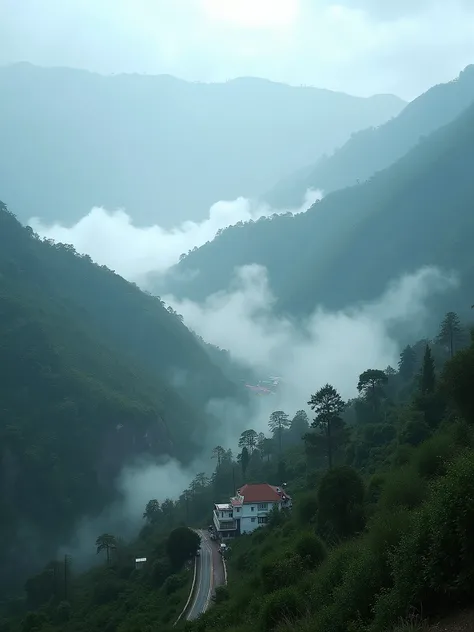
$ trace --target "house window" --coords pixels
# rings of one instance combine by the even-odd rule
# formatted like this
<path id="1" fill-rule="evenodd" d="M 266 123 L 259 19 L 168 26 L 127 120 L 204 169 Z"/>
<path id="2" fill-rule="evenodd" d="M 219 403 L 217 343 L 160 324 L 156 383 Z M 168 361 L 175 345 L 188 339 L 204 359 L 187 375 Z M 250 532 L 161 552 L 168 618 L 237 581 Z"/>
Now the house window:
<path id="1" fill-rule="evenodd" d="M 268 508 L 268 503 L 259 503 L 258 506 L 258 510 L 267 510 Z"/>
<path id="2" fill-rule="evenodd" d="M 255 508 L 254 506 L 251 506 L 251 510 L 252 512 L 256 509 Z"/>
<path id="3" fill-rule="evenodd" d="M 236 511 L 237 513 L 240 512 L 240 508 L 236 508 Z"/>
<path id="4" fill-rule="evenodd" d="M 252 523 L 255 522 L 256 518 L 254 517 L 252 517 L 251 520 Z"/>
<path id="5" fill-rule="evenodd" d="M 258 517 L 258 523 L 261 524 L 267 524 L 268 522 L 268 517 L 266 516 L 262 516 Z"/>

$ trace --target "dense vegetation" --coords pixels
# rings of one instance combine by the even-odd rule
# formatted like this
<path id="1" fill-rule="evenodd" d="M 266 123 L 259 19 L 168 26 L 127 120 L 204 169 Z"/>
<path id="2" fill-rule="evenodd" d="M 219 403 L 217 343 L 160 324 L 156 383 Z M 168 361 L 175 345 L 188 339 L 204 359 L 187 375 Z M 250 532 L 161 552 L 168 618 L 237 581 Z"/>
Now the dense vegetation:
<path id="1" fill-rule="evenodd" d="M 283 180 L 266 195 L 265 199 L 275 208 L 293 208 L 300 205 L 308 188 L 321 189 L 327 194 L 333 191 L 365 181 L 377 172 L 391 165 L 417 144 L 421 137 L 428 135 L 452 121 L 474 101 L 474 66 L 468 66 L 456 79 L 446 84 L 436 85 L 407 105 L 399 115 L 378 127 L 374 127 L 354 133 L 348 141 L 331 155 L 320 158 L 317 163 Z"/>
<path id="2" fill-rule="evenodd" d="M 188 629 L 200 632 L 216 630 L 280 632 L 386 632 L 393 628 L 414 632 L 421 628 L 421 617 L 438 617 L 471 601 L 474 587 L 472 528 L 474 517 L 474 400 L 471 388 L 474 377 L 474 330 L 470 347 L 460 348 L 465 335 L 455 314 L 446 315 L 436 341 L 422 341 L 403 350 L 398 369 L 369 369 L 361 374 L 358 385 L 359 398 L 344 403 L 332 385 L 324 385 L 309 400 L 316 416 L 300 450 L 305 456 L 305 481 L 295 479 L 287 487 L 297 500 L 292 513 L 275 512 L 267 528 L 235 540 L 228 563 L 229 585 L 217 592 L 216 605 Z"/>
<path id="3" fill-rule="evenodd" d="M 235 540 L 228 563 L 229 585 L 217 590 L 212 609 L 197 622 L 183 625 L 191 630 L 273 631 L 386 632 L 404 618 L 411 617 L 411 632 L 417 629 L 414 620 L 442 614 L 468 601 L 473 589 L 471 528 L 474 512 L 471 496 L 474 473 L 474 402 L 471 391 L 474 374 L 474 337 L 452 311 L 445 316 L 435 340 L 422 340 L 401 350 L 398 368 L 369 368 L 358 377 L 358 397 L 345 403 L 333 385 L 323 385 L 307 401 L 315 416 L 311 422 L 303 409 L 291 416 L 280 410 L 270 416 L 267 435 L 249 428 L 240 436 L 238 457 L 220 445 L 212 451 L 217 464 L 211 479 L 200 473 L 177 501 L 149 501 L 144 512 L 145 525 L 137 541 L 127 546 L 106 533 L 98 537 L 97 547 L 104 555 L 104 565 L 67 583 L 67 562 L 54 562 L 26 584 L 28 614 L 24 615 L 25 604 L 10 603 L 4 628 L 10 632 L 96 631 L 105 626 L 108 632 L 138 632 L 171 626 L 185 602 L 190 579 L 186 564 L 198 544 L 193 534 L 179 524 L 207 525 L 213 502 L 226 499 L 242 482 L 285 481 L 295 503 L 292 512 L 273 512 L 267 528 Z M 148 557 L 142 570 L 133 570 L 133 557 Z M 50 576 L 55 564 L 58 569 L 59 589 Z"/>
<path id="4" fill-rule="evenodd" d="M 93 206 L 103 206 L 109 210 L 123 208 L 140 224 L 174 227 L 186 220 L 203 220 L 214 202 L 261 194 L 282 177 L 343 143 L 352 132 L 384 122 L 404 108 L 405 102 L 391 94 L 362 98 L 310 87 L 295 87 L 255 78 L 242 78 L 219 84 L 189 82 L 167 75 L 120 74 L 108 76 L 67 68 L 42 68 L 24 63 L 0 68 L 0 92 L 3 96 L 0 136 L 7 150 L 0 154 L 1 197 L 24 222 L 38 215 L 46 220 L 70 224 L 87 214 Z"/>
<path id="5" fill-rule="evenodd" d="M 158 629 L 170 629 L 181 613 L 189 595 L 193 574 L 193 559 L 199 544 L 199 535 L 186 527 L 177 527 L 166 534 L 145 514 L 146 523 L 137 540 L 130 546 L 110 534 L 102 534 L 97 539 L 98 566 L 77 578 L 74 577 L 74 560 L 67 558 L 49 563 L 42 572 L 29 579 L 25 584 L 26 601 L 11 601 L 3 610 L 4 617 L 0 617 L 0 631 L 5 632 L 59 632 L 65 630 L 77 632 L 151 632 Z M 136 559 L 147 560 L 136 563 Z M 29 611 L 24 614 L 25 606 Z"/>
<path id="6" fill-rule="evenodd" d="M 371 177 L 368 182 L 331 193 L 305 213 L 294 216 L 287 214 L 231 227 L 223 231 L 211 242 L 184 257 L 176 267 L 182 279 L 174 278 L 168 289 L 175 295 L 200 300 L 212 293 L 228 288 L 236 266 L 255 263 L 267 267 L 271 287 L 278 300 L 277 307 L 294 315 L 309 314 L 317 304 L 336 309 L 378 297 L 393 279 L 427 265 L 436 265 L 459 274 L 460 286 L 439 299 L 434 311 L 438 313 L 453 308 L 464 315 L 472 301 L 470 293 L 474 282 L 473 260 L 470 255 L 474 221 L 472 206 L 474 183 L 471 174 L 474 167 L 474 106 L 470 106 L 454 121 L 428 136 L 396 163 Z M 200 271 L 191 278 L 190 270 Z"/>
<path id="7" fill-rule="evenodd" d="M 410 616 L 413 630 L 421 617 L 436 617 L 468 602 L 474 590 L 472 528 L 474 517 L 474 335 L 453 310 L 447 313 L 435 338 L 404 347 L 397 367 L 367 367 L 357 382 L 358 397 L 344 402 L 335 384 L 318 384 L 298 411 L 275 410 L 270 416 L 266 434 L 248 426 L 239 437 L 237 454 L 221 444 L 214 447 L 215 469 L 211 476 L 201 471 L 177 499 L 150 499 L 143 512 L 144 525 L 137 540 L 126 544 L 111 528 L 95 535 L 100 565 L 84 574 L 77 574 L 74 558 L 58 556 L 58 546 L 69 539 L 80 517 L 96 515 L 117 496 L 116 478 L 124 465 L 139 457 L 169 455 L 186 464 L 207 444 L 217 420 L 205 412 L 210 398 L 244 398 L 235 382 L 245 377 L 225 352 L 211 346 L 187 329 L 172 309 L 69 246 L 41 240 L 0 205 L 0 632 L 142 632 L 171 629 L 187 598 L 199 537 L 188 527 L 207 525 L 213 503 L 226 500 L 244 482 L 284 483 L 295 502 L 293 512 L 273 512 L 267 528 L 234 541 L 229 560 L 229 585 L 217 589 L 214 607 L 197 622 L 182 625 L 192 632 L 274 632 L 386 632 Z M 474 169 L 474 109 L 472 105 L 452 122 L 431 134 L 391 166 L 377 174 L 369 156 L 364 166 L 370 181 L 333 193 L 304 215 L 275 217 L 223 230 L 213 242 L 183 258 L 177 270 L 202 272 L 174 291 L 196 299 L 228 286 L 234 266 L 256 262 L 267 266 L 280 309 L 300 316 L 309 313 L 317 302 L 334 309 L 379 295 L 391 279 L 431 263 L 460 274 L 460 285 L 435 305 L 433 318 L 444 304 L 467 313 L 472 302 L 474 271 L 472 260 Z M 382 138 L 390 145 L 382 158 L 388 165 L 414 144 L 422 109 L 428 107 L 425 133 L 454 117 L 471 97 L 472 67 L 456 83 L 431 92 L 383 130 L 356 135 L 340 156 L 348 155 L 347 178 L 351 179 L 352 151 L 359 155 L 369 143 L 376 154 Z M 447 111 L 433 112 L 444 98 Z"/>
<path id="8" fill-rule="evenodd" d="M 186 463 L 197 454 L 215 420 L 203 412 L 209 397 L 236 395 L 236 387 L 211 360 L 203 344 L 157 299 L 147 295 L 108 269 L 93 264 L 88 256 L 79 257 L 71 247 L 42 241 L 24 227 L 2 206 L 0 210 L 0 561 L 0 592 L 15 588 L 15 581 L 51 557 L 59 543 L 65 544 L 79 517 L 100 512 L 115 495 L 115 479 L 123 466 L 138 455 L 170 455 Z"/>

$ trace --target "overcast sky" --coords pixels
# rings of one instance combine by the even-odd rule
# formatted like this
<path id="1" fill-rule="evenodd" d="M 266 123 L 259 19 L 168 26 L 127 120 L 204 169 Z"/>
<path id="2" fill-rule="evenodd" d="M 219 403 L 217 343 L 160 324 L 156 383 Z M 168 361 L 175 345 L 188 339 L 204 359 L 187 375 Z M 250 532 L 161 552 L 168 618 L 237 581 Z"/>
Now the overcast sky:
<path id="1" fill-rule="evenodd" d="M 0 64 L 26 60 L 41 65 L 61 65 L 85 68 L 104 73 L 122 72 L 167 73 L 191 80 L 220 81 L 239 76 L 259 76 L 295 84 L 308 84 L 363 95 L 391 91 L 409 100 L 435 83 L 449 80 L 474 59 L 474 0 L 342 0 L 337 4 L 327 0 L 0 0 Z"/>

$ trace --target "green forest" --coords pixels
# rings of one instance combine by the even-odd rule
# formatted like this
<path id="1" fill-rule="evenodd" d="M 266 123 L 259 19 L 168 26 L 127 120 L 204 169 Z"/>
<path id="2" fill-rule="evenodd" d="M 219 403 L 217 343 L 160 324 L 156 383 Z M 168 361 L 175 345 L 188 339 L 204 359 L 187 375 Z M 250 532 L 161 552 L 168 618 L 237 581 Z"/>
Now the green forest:
<path id="1" fill-rule="evenodd" d="M 41 240 L 28 228 L 22 227 L 3 204 L 0 209 L 0 492 L 0 592 L 13 590 L 31 570 L 51 557 L 58 544 L 66 544 L 80 516 L 97 514 L 117 495 L 115 481 L 123 466 L 139 455 L 170 455 L 185 464 L 198 453 L 216 421 L 204 408 L 210 397 L 235 397 L 245 403 L 245 396 L 217 365 L 221 358 L 217 349 L 212 360 L 204 344 L 185 327 L 179 317 L 166 308 L 159 299 L 146 294 L 105 267 L 94 264 L 88 256 L 79 256 L 71 246 Z M 169 386 L 174 372 L 186 375 L 177 388 Z"/>
<path id="2" fill-rule="evenodd" d="M 131 632 L 171 629 L 186 602 L 192 575 L 189 560 L 198 545 L 187 525 L 207 526 L 213 502 L 225 501 L 242 482 L 285 481 L 295 503 L 291 511 L 272 512 L 268 526 L 234 540 L 228 562 L 228 585 L 217 588 L 213 606 L 195 622 L 177 625 L 196 632 L 213 630 L 248 631 L 415 632 L 423 630 L 426 620 L 434 620 L 471 603 L 474 586 L 472 545 L 474 452 L 472 380 L 474 376 L 474 330 L 462 324 L 456 313 L 450 311 L 442 320 L 436 338 L 420 340 L 402 349 L 397 367 L 369 368 L 358 377 L 357 397 L 345 402 L 333 384 L 323 385 L 301 403 L 313 411 L 310 419 L 303 408 L 292 414 L 274 410 L 265 433 L 249 428 L 242 432 L 235 455 L 225 446 L 214 447 L 215 468 L 211 478 L 200 472 L 177 500 L 150 500 L 144 508 L 143 527 L 137 540 L 127 544 L 111 533 L 97 534 L 97 554 L 103 558 L 97 567 L 82 575 L 74 574 L 74 559 L 54 560 L 25 583 L 26 599 L 13 599 L 4 603 L 1 632 L 29 632 L 84 631 Z M 142 569 L 134 568 L 135 557 L 148 558 Z"/>
<path id="3" fill-rule="evenodd" d="M 372 632 L 461 632 L 436 625 L 473 607 L 474 583 L 474 177 L 474 66 L 468 66 L 455 80 L 432 88 L 408 104 L 387 94 L 368 99 L 248 78 L 216 85 L 130 75 L 111 78 L 65 69 L 39 69 L 27 64 L 0 70 L 0 83 L 7 87 L 2 125 L 11 152 L 2 154 L 9 208 L 0 201 L 0 632 Z M 34 208 L 43 219 L 63 207 L 62 228 L 88 210 L 88 195 L 114 207 L 124 197 L 155 236 L 172 236 L 179 248 L 190 246 L 192 220 L 215 195 L 258 195 L 259 182 L 269 182 L 272 160 L 281 172 L 301 167 L 267 193 L 246 202 L 251 220 L 222 228 L 205 244 L 175 257 L 172 269 L 149 271 L 149 292 L 76 250 L 83 248 L 45 238 L 20 223 L 12 208 L 29 218 Z M 429 266 L 454 281 L 442 292 L 419 291 L 426 317 L 406 324 L 386 316 L 386 337 L 397 366 L 377 366 L 377 330 L 372 337 L 375 352 L 361 358 L 348 392 L 331 377 L 359 347 L 347 336 L 317 330 L 331 346 L 330 357 L 320 354 L 307 335 L 315 313 L 349 316 L 383 296 L 399 281 Z M 237 362 L 236 344 L 259 344 L 242 325 L 228 351 L 208 343 L 196 320 L 188 324 L 158 293 L 176 306 L 180 299 L 201 303 L 217 292 L 225 300 L 241 265 L 262 265 L 268 273 L 268 313 L 308 351 L 308 368 L 269 320 L 254 314 L 254 321 L 276 338 L 275 348 Z M 227 503 L 220 513 L 229 530 L 236 528 L 229 499 L 245 484 L 264 483 L 291 497 L 293 505 L 250 520 L 261 527 L 218 550 L 212 528 L 214 503 Z M 134 486 L 135 516 L 109 517 L 127 495 L 119 485 L 124 472 L 143 463 L 166 467 L 171 462 L 183 478 Z M 172 142 L 181 169 L 168 176 L 172 156 L 161 152 L 162 172 L 152 158 L 170 121 L 194 151 L 187 152 Z M 322 189 L 323 197 L 304 213 L 256 211 L 264 200 L 281 209 L 298 204 L 308 189 Z M 206 577 L 200 598 L 187 610 L 198 567 Z M 304 368 L 309 390 L 299 402 L 291 385 Z M 145 170 L 127 149 L 141 144 L 152 154 Z M 83 524 L 89 525 L 87 554 L 76 544 Z M 200 234 L 221 217 L 214 207 L 207 223 L 193 224 Z M 213 567 L 221 552 L 227 566 L 218 582 Z M 352 137 L 329 125 L 331 117 L 352 128 Z M 171 206 L 158 204 L 159 176 L 169 186 L 159 193 Z M 273 109 L 283 121 L 277 134 L 269 112 Z M 233 336 L 238 324 L 220 323 L 215 322 Z M 226 117 L 209 133 L 225 103 Z M 237 153 L 221 149 L 234 137 Z M 219 167 L 216 172 L 204 159 L 207 152 Z M 112 117 L 107 103 L 122 104 Z M 189 221 L 180 226 L 172 208 Z M 283 377 L 271 378 L 274 363 Z M 75 103 L 71 112 L 57 103 Z M 226 201 L 230 224 L 234 207 Z M 16 166 L 24 153 L 25 170 Z M 74 147 L 74 162 L 65 160 Z"/>

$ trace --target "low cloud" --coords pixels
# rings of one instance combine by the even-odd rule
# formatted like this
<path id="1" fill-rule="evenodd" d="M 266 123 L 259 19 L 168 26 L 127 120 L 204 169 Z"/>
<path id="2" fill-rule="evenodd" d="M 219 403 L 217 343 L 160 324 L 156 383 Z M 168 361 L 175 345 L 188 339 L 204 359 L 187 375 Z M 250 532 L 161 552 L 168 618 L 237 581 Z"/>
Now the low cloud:
<path id="1" fill-rule="evenodd" d="M 415 339 L 425 334 L 429 300 L 432 295 L 449 290 L 457 283 L 455 276 L 433 267 L 424 267 L 392 282 L 377 300 L 332 312 L 318 306 L 309 318 L 297 321 L 277 316 L 273 309 L 275 300 L 268 282 L 266 269 L 255 264 L 239 268 L 229 289 L 210 296 L 201 304 L 168 296 L 163 299 L 183 316 L 186 324 L 206 341 L 228 350 L 232 359 L 265 379 L 273 375 L 282 377 L 281 387 L 275 395 L 255 396 L 248 407 L 233 401 L 211 400 L 207 408 L 220 422 L 202 448 L 201 458 L 186 469 L 171 459 L 157 463 L 144 461 L 124 469 L 118 482 L 119 499 L 94 519 L 84 519 L 78 527 L 74 541 L 61 551 L 71 553 L 79 565 L 86 566 L 96 560 L 95 539 L 105 531 L 128 538 L 133 537 L 143 523 L 142 514 L 148 500 L 156 497 L 161 503 L 167 496 L 176 499 L 199 471 L 209 471 L 213 464 L 210 459 L 212 447 L 218 444 L 235 450 L 239 434 L 247 427 L 266 432 L 271 411 L 281 409 L 292 415 L 299 409 L 305 408 L 310 395 L 327 382 L 332 383 L 346 399 L 356 396 L 358 375 L 368 368 L 385 368 L 389 365 L 396 366 L 400 351 L 399 337 L 393 332 L 402 328 L 405 334 Z M 201 224 L 191 224 L 168 233 L 157 227 L 137 229 L 120 215 L 98 214 L 107 224 L 88 233 L 80 223 L 64 234 L 65 228 L 57 227 L 46 235 L 62 241 L 73 242 L 77 249 L 114 268 L 130 280 L 143 281 L 150 272 L 165 272 L 184 249 L 182 244 L 197 245 L 210 238 L 217 229 L 241 219 L 263 214 L 261 206 L 255 209 L 249 201 L 241 199 L 231 203 L 219 203 L 211 209 L 210 218 Z M 187 377 L 177 373 L 172 380 L 178 384 Z M 160 252 L 160 244 L 167 254 Z"/>
<path id="2" fill-rule="evenodd" d="M 178 262 L 180 255 L 213 239 L 217 231 L 232 225 L 276 213 L 270 206 L 241 197 L 232 201 L 219 201 L 211 206 L 208 218 L 199 223 L 191 221 L 187 221 L 169 231 L 157 225 L 142 228 L 134 225 L 129 215 L 121 210 L 110 212 L 100 207 L 95 207 L 84 217 L 71 227 L 65 227 L 60 224 L 46 225 L 37 218 L 30 219 L 29 224 L 39 235 L 56 241 L 73 245 L 79 253 L 91 256 L 93 260 L 114 270 L 129 280 L 146 287 L 148 275 L 163 274 L 172 266 Z M 277 213 L 291 212 L 295 214 L 306 211 L 315 201 L 322 198 L 322 191 L 308 190 L 301 207 Z"/>
<path id="3" fill-rule="evenodd" d="M 346 399 L 355 396 L 359 374 L 368 368 L 384 369 L 389 365 L 396 366 L 400 351 L 399 342 L 393 331 L 402 327 L 406 336 L 422 336 L 427 315 L 427 301 L 432 294 L 446 291 L 456 283 L 456 278 L 433 267 L 425 267 L 392 283 L 376 301 L 333 312 L 318 307 L 308 319 L 297 322 L 275 316 L 272 309 L 275 299 L 269 286 L 265 268 L 255 265 L 239 268 L 233 288 L 226 292 L 220 292 L 209 297 L 201 304 L 168 296 L 163 298 L 183 316 L 186 324 L 209 342 L 228 350 L 236 361 L 265 375 L 274 375 L 283 377 L 282 395 L 257 398 L 272 406 L 285 409 L 290 414 L 305 406 L 310 394 L 327 382 L 332 383 Z"/>
<path id="4" fill-rule="evenodd" d="M 61 548 L 58 555 L 71 554 L 77 571 L 93 565 L 97 558 L 95 542 L 98 536 L 107 532 L 128 540 L 136 536 L 140 528 L 144 526 L 143 513 L 149 500 L 156 499 L 161 503 L 168 498 L 176 500 L 189 485 L 197 471 L 202 471 L 202 463 L 196 463 L 186 468 L 174 459 L 164 458 L 159 463 L 143 459 L 123 469 L 117 482 L 118 499 L 107 507 L 96 517 L 84 517 L 78 525 L 74 536 L 69 543 Z"/>

